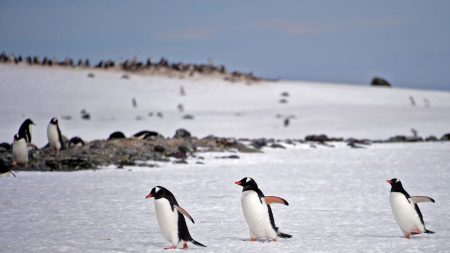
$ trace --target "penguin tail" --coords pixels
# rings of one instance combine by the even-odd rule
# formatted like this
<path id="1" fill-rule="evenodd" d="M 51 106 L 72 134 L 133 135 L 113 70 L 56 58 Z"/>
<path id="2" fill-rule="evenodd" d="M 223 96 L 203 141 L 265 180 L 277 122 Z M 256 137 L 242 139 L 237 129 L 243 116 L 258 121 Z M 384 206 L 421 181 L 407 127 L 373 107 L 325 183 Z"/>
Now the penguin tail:
<path id="1" fill-rule="evenodd" d="M 278 237 L 286 239 L 288 238 L 292 238 L 292 235 L 280 232 L 278 232 L 277 235 Z"/>
<path id="2" fill-rule="evenodd" d="M 425 232 L 426 233 L 430 234 L 434 234 L 436 232 L 426 229 Z"/>
<path id="3" fill-rule="evenodd" d="M 202 247 L 207 247 L 207 246 L 201 243 L 196 241 L 193 239 L 191 241 L 194 245 Z"/>

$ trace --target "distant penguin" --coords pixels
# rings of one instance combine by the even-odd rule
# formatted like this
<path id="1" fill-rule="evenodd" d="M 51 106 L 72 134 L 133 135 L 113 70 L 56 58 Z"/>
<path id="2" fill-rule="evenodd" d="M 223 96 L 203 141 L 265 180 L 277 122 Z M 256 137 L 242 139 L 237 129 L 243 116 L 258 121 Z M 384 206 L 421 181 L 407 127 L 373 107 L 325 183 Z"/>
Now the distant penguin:
<path id="1" fill-rule="evenodd" d="M 394 178 L 386 181 L 391 184 L 390 199 L 391 206 L 394 217 L 398 225 L 404 234 L 405 238 L 409 239 L 411 235 L 414 235 L 422 233 L 435 233 L 427 229 L 426 229 L 422 214 L 417 204 L 421 202 L 436 202 L 432 198 L 424 196 L 410 196 L 404 189 L 400 180 Z"/>
<path id="2" fill-rule="evenodd" d="M 122 133 L 123 132 L 117 131 L 112 133 L 111 133 L 108 138 L 108 140 L 119 139 L 123 139 L 127 137 Z"/>
<path id="3" fill-rule="evenodd" d="M 146 139 L 148 138 L 160 136 L 160 134 L 154 131 L 142 130 L 144 131 L 140 131 L 132 136 L 138 139 Z"/>
<path id="4" fill-rule="evenodd" d="M 85 145 L 85 142 L 79 137 L 74 137 L 69 140 L 69 146 L 70 148 L 75 147 L 81 147 Z"/>
<path id="5" fill-rule="evenodd" d="M 55 151 L 59 151 L 60 149 L 64 148 L 62 136 L 59 126 L 57 118 L 52 118 L 48 125 L 47 130 L 47 135 L 50 147 Z"/>
<path id="6" fill-rule="evenodd" d="M 194 223 L 193 219 L 184 209 L 180 207 L 172 193 L 167 189 L 161 186 L 155 186 L 146 197 L 146 199 L 154 197 L 155 209 L 157 220 L 160 228 L 164 236 L 172 245 L 164 249 L 176 249 L 180 242 L 186 250 L 188 247 L 187 242 L 190 242 L 197 246 L 206 247 L 206 246 L 194 240 L 190 235 L 184 216 L 185 216 Z"/>
<path id="7" fill-rule="evenodd" d="M 35 125 L 33 121 L 29 118 L 25 120 L 21 125 L 18 132 L 19 135 L 24 137 L 27 143 L 31 143 L 32 139 L 32 128 L 31 130 L 32 125 Z"/>
<path id="8" fill-rule="evenodd" d="M 17 134 L 13 136 L 15 137 L 14 138 L 12 146 L 13 160 L 13 166 L 21 166 L 28 167 L 28 150 L 27 143 L 24 136 L 19 135 L 21 134 Z"/>
<path id="9" fill-rule="evenodd" d="M 246 177 L 234 183 L 241 186 L 244 188 L 243 189 L 241 200 L 242 207 L 245 219 L 249 227 L 250 233 L 250 240 L 253 241 L 264 238 L 269 240 L 276 241 L 277 237 L 284 238 L 291 238 L 291 235 L 280 232 L 276 226 L 270 204 L 275 203 L 289 205 L 287 201 L 281 198 L 273 196 L 265 196 L 261 190 L 258 187 L 255 181 L 252 178 Z"/>

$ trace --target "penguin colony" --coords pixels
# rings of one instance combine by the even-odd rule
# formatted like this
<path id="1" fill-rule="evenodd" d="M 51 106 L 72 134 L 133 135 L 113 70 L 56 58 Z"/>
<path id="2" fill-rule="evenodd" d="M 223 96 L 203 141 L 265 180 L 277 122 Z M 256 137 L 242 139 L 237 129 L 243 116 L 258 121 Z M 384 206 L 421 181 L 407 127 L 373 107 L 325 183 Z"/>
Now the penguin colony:
<path id="1" fill-rule="evenodd" d="M 241 203 L 243 214 L 249 229 L 250 241 L 265 240 L 276 242 L 278 238 L 289 239 L 292 235 L 281 232 L 276 225 L 271 206 L 273 204 L 290 205 L 285 199 L 274 196 L 266 196 L 259 188 L 255 180 L 249 177 L 245 177 L 234 183 L 242 187 Z M 188 242 L 200 247 L 207 246 L 193 239 L 189 232 L 185 217 L 195 224 L 191 215 L 179 205 L 174 195 L 167 189 L 161 186 L 155 186 L 146 197 L 146 199 L 154 198 L 156 219 L 164 237 L 171 245 L 164 249 L 176 249 L 181 245 L 183 249 L 188 249 Z M 423 216 L 417 204 L 423 202 L 436 202 L 433 198 L 425 196 L 410 196 L 403 187 L 401 181 L 395 177 L 386 181 L 391 185 L 390 196 L 390 203 L 394 218 L 405 238 L 410 239 L 412 235 L 417 235 L 423 233 L 433 234 L 434 232 L 426 228 Z M 35 123 L 30 119 L 26 119 L 20 127 L 18 133 L 14 135 L 12 147 L 14 166 L 28 166 L 28 149 L 32 144 L 32 127 Z M 57 153 L 64 145 L 57 118 L 51 118 L 47 128 L 47 135 L 50 148 Z M 143 131 L 135 134 L 134 138 L 143 138 L 157 134 L 150 131 Z M 74 136 L 68 145 L 84 145 L 84 141 Z"/>

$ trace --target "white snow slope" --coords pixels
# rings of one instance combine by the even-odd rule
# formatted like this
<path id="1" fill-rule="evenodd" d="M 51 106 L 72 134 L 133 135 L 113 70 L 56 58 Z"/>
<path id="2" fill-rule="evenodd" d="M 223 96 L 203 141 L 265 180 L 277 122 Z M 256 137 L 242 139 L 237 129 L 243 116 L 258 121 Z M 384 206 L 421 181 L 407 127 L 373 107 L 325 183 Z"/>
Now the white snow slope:
<path id="1" fill-rule="evenodd" d="M 207 244 L 207 248 L 190 247 L 197 252 L 398 252 L 411 251 L 444 252 L 450 249 L 450 143 L 391 144 L 376 144 L 364 149 L 351 149 L 340 143 L 334 148 L 320 146 L 314 150 L 307 145 L 291 146 L 283 150 L 266 149 L 262 154 L 239 154 L 240 159 L 214 159 L 225 154 L 204 153 L 204 165 L 196 164 L 197 158 L 191 158 L 188 165 L 161 163 L 159 168 L 141 168 L 129 167 L 121 170 L 110 168 L 94 171 L 68 172 L 18 172 L 16 177 L 0 177 L 0 252 L 158 252 L 168 245 L 157 226 L 153 201 L 144 199 L 153 186 L 162 185 L 171 190 L 179 202 L 195 219 L 196 224 L 187 223 L 195 240 Z M 34 130 L 33 141 L 40 147 L 46 144 L 45 127 L 52 116 L 72 115 L 72 120 L 60 120 L 62 132 L 68 137 L 77 135 L 87 140 L 106 138 L 112 131 L 123 130 L 128 136 L 142 129 L 155 130 L 169 136 L 179 127 L 184 127 L 197 136 L 213 134 L 218 136 L 300 138 L 312 133 L 325 133 L 331 136 L 385 138 L 397 134 L 409 134 L 412 126 L 423 136 L 431 134 L 439 136 L 449 131 L 450 93 L 441 92 L 331 85 L 294 82 L 265 83 L 254 85 L 232 84 L 215 80 L 186 80 L 133 76 L 128 80 L 120 79 L 121 73 L 95 72 L 95 78 L 86 78 L 88 71 L 0 65 L 0 141 L 10 141 L 24 119 L 30 116 L 37 125 Z M 247 241 L 249 234 L 240 205 L 241 188 L 232 183 L 246 176 L 254 177 L 265 194 L 283 197 L 289 201 L 290 206 L 273 205 L 275 220 L 281 231 L 292 234 L 293 238 L 272 243 Z M 429 195 L 437 202 L 420 204 L 427 228 L 437 233 L 414 236 L 411 240 L 404 239 L 392 215 L 389 203 L 389 186 L 385 181 L 393 177 L 400 178 L 410 195 Z M 195 116 L 195 120 L 182 120 L 176 109 L 177 103 L 183 103 L 187 113 Z M 276 114 L 297 116 L 286 129 Z M 93 115 L 90 121 L 82 121 L 78 115 L 83 108 Z M 290 92 L 287 105 L 278 103 L 282 91 Z M 150 112 L 163 111 L 164 118 L 148 117 Z M 178 96 L 179 86 L 186 88 L 187 96 Z M 138 108 L 131 108 L 132 97 L 137 98 Z M 430 108 L 424 107 L 424 98 L 430 100 Z M 416 106 L 410 105 L 409 96 L 415 98 Z"/>
<path id="2" fill-rule="evenodd" d="M 129 80 L 120 78 L 123 73 L 83 70 L 70 70 L 51 68 L 0 65 L 0 141 L 11 141 L 21 123 L 29 116 L 37 125 L 34 132 L 34 143 L 41 147 L 47 143 L 45 130 L 51 118 L 66 115 L 72 116 L 72 121 L 59 120 L 62 133 L 68 137 L 79 136 L 87 140 L 107 138 L 111 132 L 121 130 L 128 136 L 144 129 L 154 130 L 171 137 L 177 128 L 182 127 L 201 137 L 211 134 L 227 137 L 249 137 L 302 138 L 306 135 L 323 133 L 334 136 L 365 138 L 386 138 L 399 134 L 410 135 L 410 128 L 415 128 L 421 136 L 435 135 L 439 137 L 448 132 L 450 123 L 450 93 L 443 92 L 336 85 L 296 82 L 261 83 L 256 85 L 233 84 L 213 79 L 195 80 L 186 80 L 138 76 L 132 75 Z M 195 120 L 183 120 L 177 109 L 179 102 L 185 106 L 185 113 L 195 116 Z M 276 118 L 277 113 L 283 116 L 294 115 L 289 128 L 283 127 L 282 118 Z M 80 112 L 83 108 L 93 116 L 90 121 L 80 120 Z M 289 92 L 288 104 L 280 104 L 281 95 L 284 91 Z M 149 117 L 148 112 L 163 112 L 164 118 Z M 186 96 L 179 96 L 179 89 L 182 85 L 186 91 Z M 137 99 L 138 107 L 132 108 L 132 97 Z M 426 109 L 423 99 L 428 99 L 430 107 Z M 89 72 L 95 73 L 95 78 L 86 78 Z M 409 96 L 414 98 L 416 105 L 412 107 Z M 136 120 L 139 115 L 143 120 Z"/>

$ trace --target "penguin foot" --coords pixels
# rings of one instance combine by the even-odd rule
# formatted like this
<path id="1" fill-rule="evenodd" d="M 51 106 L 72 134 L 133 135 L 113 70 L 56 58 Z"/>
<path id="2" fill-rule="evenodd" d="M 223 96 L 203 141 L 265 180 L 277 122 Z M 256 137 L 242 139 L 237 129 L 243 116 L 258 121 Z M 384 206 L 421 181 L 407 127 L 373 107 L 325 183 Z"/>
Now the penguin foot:
<path id="1" fill-rule="evenodd" d="M 251 237 L 250 240 L 252 242 L 256 242 L 257 240 L 257 238 L 255 238 Z"/>
<path id="2" fill-rule="evenodd" d="M 176 249 L 177 247 L 173 245 L 174 246 L 166 247 L 165 246 L 164 250 L 172 249 Z"/>
<path id="3" fill-rule="evenodd" d="M 183 245 L 183 249 L 188 249 L 188 244 L 185 242 Z"/>
<path id="4" fill-rule="evenodd" d="M 405 235 L 405 239 L 410 239 L 411 237 L 411 235 L 409 234 L 407 235 Z"/>

